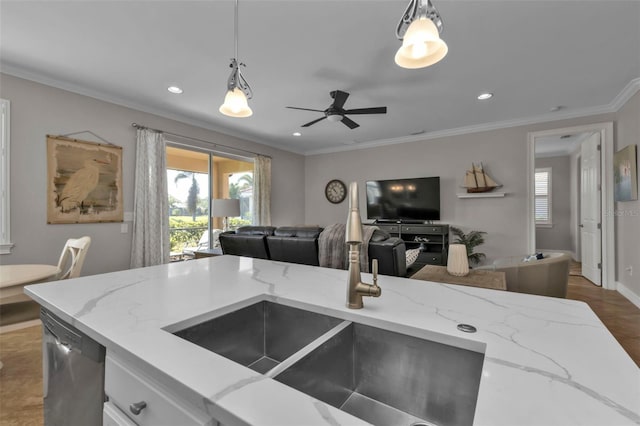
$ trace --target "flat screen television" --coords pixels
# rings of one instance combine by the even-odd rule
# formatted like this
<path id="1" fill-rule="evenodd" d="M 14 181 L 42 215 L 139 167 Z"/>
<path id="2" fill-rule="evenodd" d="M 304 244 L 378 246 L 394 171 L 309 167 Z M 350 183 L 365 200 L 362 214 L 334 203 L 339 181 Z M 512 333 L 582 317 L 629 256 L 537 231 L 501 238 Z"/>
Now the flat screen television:
<path id="1" fill-rule="evenodd" d="M 416 222 L 440 220 L 440 177 L 426 177 L 420 178 L 368 181 L 366 183 L 367 213 L 368 219 L 375 219 L 381 221 L 393 221 Z"/>

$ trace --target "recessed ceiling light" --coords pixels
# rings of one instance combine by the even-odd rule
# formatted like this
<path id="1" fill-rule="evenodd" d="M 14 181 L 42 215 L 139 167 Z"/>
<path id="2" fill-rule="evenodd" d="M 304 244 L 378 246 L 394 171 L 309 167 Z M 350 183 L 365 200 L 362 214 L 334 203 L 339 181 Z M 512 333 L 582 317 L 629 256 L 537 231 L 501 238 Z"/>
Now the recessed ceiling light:
<path id="1" fill-rule="evenodd" d="M 166 89 L 170 92 L 175 94 L 179 94 L 183 93 L 183 90 L 180 88 L 176 86 L 170 86 Z"/>
<path id="2" fill-rule="evenodd" d="M 298 137 L 302 135 L 300 132 L 294 132 L 293 135 L 294 136 Z"/>
<path id="3" fill-rule="evenodd" d="M 488 93 L 483 93 L 477 96 L 477 99 L 480 100 L 487 100 L 493 97 L 493 93 L 490 93 L 486 92 Z"/>

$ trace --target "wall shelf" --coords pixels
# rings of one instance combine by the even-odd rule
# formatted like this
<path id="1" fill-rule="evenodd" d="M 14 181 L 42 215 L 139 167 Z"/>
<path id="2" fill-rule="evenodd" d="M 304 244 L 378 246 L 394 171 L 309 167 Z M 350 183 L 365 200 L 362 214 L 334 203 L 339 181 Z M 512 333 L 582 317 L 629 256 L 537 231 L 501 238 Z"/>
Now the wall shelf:
<path id="1" fill-rule="evenodd" d="M 507 194 L 504 192 L 489 192 L 485 193 L 458 193 L 457 196 L 459 198 L 500 198 L 505 196 Z"/>

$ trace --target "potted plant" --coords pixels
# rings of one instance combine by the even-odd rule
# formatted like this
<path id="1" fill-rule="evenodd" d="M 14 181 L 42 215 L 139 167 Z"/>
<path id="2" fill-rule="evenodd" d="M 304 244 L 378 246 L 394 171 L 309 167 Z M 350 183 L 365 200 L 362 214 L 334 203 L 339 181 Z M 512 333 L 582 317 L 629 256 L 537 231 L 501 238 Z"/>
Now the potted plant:
<path id="1" fill-rule="evenodd" d="M 451 227 L 451 231 L 456 237 L 455 244 L 463 244 L 466 248 L 468 260 L 470 265 L 477 265 L 486 257 L 484 253 L 475 253 L 474 249 L 485 242 L 484 237 L 487 233 L 482 231 L 469 231 L 468 233 L 464 233 L 460 228 Z"/>

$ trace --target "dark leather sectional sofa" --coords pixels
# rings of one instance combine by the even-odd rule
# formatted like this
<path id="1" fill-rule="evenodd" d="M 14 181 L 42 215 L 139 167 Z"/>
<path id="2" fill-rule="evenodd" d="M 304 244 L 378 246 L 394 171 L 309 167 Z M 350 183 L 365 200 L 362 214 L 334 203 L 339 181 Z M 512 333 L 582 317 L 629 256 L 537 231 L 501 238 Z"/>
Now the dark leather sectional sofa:
<path id="1" fill-rule="evenodd" d="M 288 227 L 254 226 L 239 227 L 236 231 L 223 232 L 219 237 L 220 243 L 224 254 L 228 254 L 317 266 L 319 265 L 318 238 L 323 228 L 312 226 Z M 368 245 L 368 252 L 370 264 L 372 259 L 378 259 L 380 274 L 405 277 L 406 273 L 406 250 L 404 242 L 398 238 L 389 236 L 385 231 L 376 229 Z"/>

